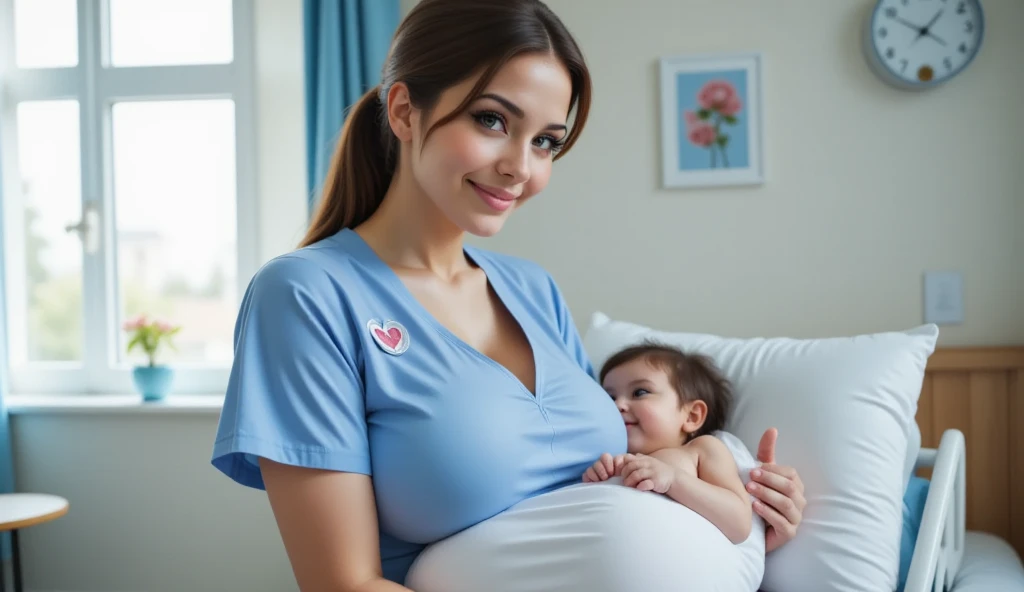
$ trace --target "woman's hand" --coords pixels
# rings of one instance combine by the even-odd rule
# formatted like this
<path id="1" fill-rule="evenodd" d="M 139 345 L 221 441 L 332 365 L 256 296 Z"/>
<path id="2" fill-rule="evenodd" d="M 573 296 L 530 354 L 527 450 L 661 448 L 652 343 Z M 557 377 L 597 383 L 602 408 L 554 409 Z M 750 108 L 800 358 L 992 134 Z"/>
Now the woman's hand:
<path id="1" fill-rule="evenodd" d="M 778 434 L 776 428 L 769 428 L 762 437 L 758 450 L 757 459 L 763 464 L 750 472 L 751 481 L 748 485 L 748 491 L 757 498 L 753 505 L 754 510 L 766 521 L 766 552 L 770 552 L 780 547 L 794 538 L 800 524 L 806 503 L 804 496 L 804 486 L 796 470 L 792 467 L 775 464 L 775 446 Z"/>
<path id="2" fill-rule="evenodd" d="M 624 462 L 621 472 L 624 487 L 633 487 L 641 491 L 650 491 L 665 494 L 676 480 L 676 469 L 669 464 L 654 457 L 640 454 L 627 454 L 624 458 Z"/>

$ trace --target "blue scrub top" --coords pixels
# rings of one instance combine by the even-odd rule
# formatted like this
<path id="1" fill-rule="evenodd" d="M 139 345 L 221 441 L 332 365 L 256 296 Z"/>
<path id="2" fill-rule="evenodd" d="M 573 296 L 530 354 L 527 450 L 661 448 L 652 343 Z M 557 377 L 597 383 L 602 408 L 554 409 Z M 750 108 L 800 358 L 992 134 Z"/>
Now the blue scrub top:
<path id="1" fill-rule="evenodd" d="M 597 382 L 565 302 L 553 280 L 541 267 L 524 260 L 467 246 L 464 253 L 485 272 L 495 292 L 522 327 L 533 349 L 536 372 L 536 397 L 512 373 L 447 330 L 413 296 L 398 277 L 354 231 L 347 229 L 312 245 L 274 259 L 260 268 L 245 292 L 235 328 L 235 357 L 214 445 L 212 465 L 240 484 L 264 489 L 256 456 L 292 465 L 372 475 L 379 520 L 384 576 L 402 583 L 411 564 L 423 547 L 486 519 L 527 498 L 581 481 L 583 472 L 603 453 L 625 453 L 627 436 L 617 408 Z"/>

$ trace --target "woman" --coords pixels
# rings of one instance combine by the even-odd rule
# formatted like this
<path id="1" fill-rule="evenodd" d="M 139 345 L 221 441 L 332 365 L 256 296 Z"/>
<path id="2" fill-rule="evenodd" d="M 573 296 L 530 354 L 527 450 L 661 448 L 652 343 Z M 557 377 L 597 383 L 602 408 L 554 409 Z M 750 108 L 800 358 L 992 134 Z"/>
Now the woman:
<path id="1" fill-rule="evenodd" d="M 398 27 L 378 87 L 365 94 L 348 115 L 314 221 L 298 250 L 270 261 L 251 279 L 236 324 L 236 355 L 213 454 L 213 465 L 240 483 L 265 489 L 301 590 L 399 590 L 411 563 L 425 546 L 495 516 L 515 503 L 576 482 L 600 454 L 625 452 L 625 430 L 615 406 L 597 382 L 561 293 L 549 276 L 535 264 L 463 245 L 463 235 L 494 236 L 512 213 L 546 186 L 554 162 L 574 144 L 586 120 L 591 96 L 590 78 L 580 50 L 557 17 L 539 0 L 422 0 Z M 803 508 L 802 483 L 791 468 L 768 465 L 754 477 L 761 515 L 771 524 L 766 547 L 773 550 L 793 536 Z M 768 432 L 759 456 L 771 463 L 775 432 Z"/>

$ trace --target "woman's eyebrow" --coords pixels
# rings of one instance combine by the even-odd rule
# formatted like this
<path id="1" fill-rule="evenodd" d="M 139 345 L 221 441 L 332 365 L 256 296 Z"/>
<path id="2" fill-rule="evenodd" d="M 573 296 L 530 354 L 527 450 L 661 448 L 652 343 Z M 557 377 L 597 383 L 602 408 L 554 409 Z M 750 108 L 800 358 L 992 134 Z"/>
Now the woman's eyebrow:
<path id="1" fill-rule="evenodd" d="M 499 103 L 515 116 L 518 118 L 523 118 L 525 114 L 523 110 L 512 102 L 505 98 L 493 93 L 484 93 L 478 98 L 487 98 L 495 101 Z M 559 130 L 563 131 L 567 129 L 566 125 L 557 123 L 549 123 L 545 129 L 552 130 Z"/>

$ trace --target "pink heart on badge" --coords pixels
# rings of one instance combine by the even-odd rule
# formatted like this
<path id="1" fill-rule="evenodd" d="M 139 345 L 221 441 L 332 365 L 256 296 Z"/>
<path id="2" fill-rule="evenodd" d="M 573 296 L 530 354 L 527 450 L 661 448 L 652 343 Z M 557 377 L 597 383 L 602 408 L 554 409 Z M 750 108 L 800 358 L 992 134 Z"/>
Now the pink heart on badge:
<path id="1" fill-rule="evenodd" d="M 404 327 L 399 323 L 395 321 L 388 321 L 382 325 L 378 320 L 373 319 L 368 322 L 367 327 L 378 346 L 386 352 L 393 355 L 399 355 L 405 352 L 409 346 L 409 338 L 408 333 Z"/>

